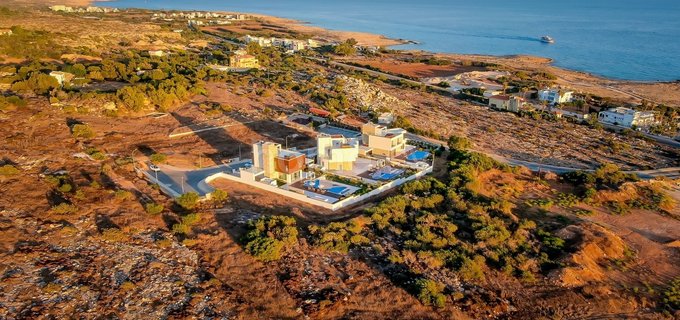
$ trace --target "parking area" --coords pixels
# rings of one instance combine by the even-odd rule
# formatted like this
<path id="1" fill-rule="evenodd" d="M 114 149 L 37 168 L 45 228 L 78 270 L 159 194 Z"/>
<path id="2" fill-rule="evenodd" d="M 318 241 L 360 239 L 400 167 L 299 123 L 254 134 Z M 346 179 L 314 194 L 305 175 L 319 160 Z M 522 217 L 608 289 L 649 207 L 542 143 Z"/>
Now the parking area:
<path id="1" fill-rule="evenodd" d="M 143 172 L 148 178 L 157 183 L 168 193 L 175 197 L 188 192 L 194 192 L 203 196 L 215 190 L 204 181 L 208 177 L 221 172 L 229 173 L 238 172 L 239 168 L 251 166 L 252 160 L 244 160 L 242 161 L 205 168 L 190 170 L 192 169 L 182 169 L 166 165 L 158 165 L 159 171 L 149 169 Z"/>

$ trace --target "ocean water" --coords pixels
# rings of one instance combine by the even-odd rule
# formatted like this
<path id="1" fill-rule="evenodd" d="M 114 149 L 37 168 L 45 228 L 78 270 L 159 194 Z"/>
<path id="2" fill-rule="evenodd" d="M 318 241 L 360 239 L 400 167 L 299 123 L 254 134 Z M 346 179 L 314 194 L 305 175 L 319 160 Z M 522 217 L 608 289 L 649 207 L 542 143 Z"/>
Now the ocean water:
<path id="1" fill-rule="evenodd" d="M 502 55 L 527 54 L 552 58 L 557 66 L 617 79 L 649 81 L 668 81 L 680 79 L 680 0 L 490 0 L 481 1 L 459 0 L 348 0 L 339 1 L 305 0 L 119 0 L 99 4 L 122 8 L 217 10 L 258 13 L 296 19 L 330 29 L 368 32 L 382 34 L 394 38 L 401 38 L 418 41 L 419 44 L 400 46 L 396 48 L 427 50 L 437 52 Z M 542 35 L 549 35 L 556 39 L 556 44 L 547 45 L 538 41 Z"/>

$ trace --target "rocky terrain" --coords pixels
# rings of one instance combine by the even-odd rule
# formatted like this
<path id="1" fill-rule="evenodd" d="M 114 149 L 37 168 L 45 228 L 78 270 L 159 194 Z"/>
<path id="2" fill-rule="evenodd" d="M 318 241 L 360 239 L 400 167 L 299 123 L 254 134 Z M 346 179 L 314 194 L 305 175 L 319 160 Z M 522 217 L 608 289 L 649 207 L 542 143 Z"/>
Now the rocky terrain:
<path id="1" fill-rule="evenodd" d="M 640 181 L 618 169 L 677 165 L 677 151 L 645 140 L 565 122 L 525 118 L 498 112 L 465 101 L 337 69 L 297 55 L 287 56 L 272 48 L 254 52 L 269 69 L 240 74 L 205 71 L 203 64 L 218 55 L 224 60 L 234 48 L 200 33 L 184 36 L 170 35 L 168 24 L 149 22 L 148 13 L 126 12 L 91 21 L 78 16 L 15 7 L 0 11 L 0 27 L 19 26 L 27 30 L 17 43 L 1 39 L 0 147 L 0 319 L 460 319 L 675 319 L 680 315 L 680 209 L 678 180 Z M 285 115 L 331 106 L 355 119 L 393 110 L 404 125 L 449 144 L 449 151 L 433 150 L 435 169 L 431 175 L 354 208 L 335 213 L 226 180 L 212 181 L 213 187 L 226 192 L 224 198 L 201 201 L 169 197 L 136 170 L 158 162 L 189 169 L 219 164 L 236 156 L 248 157 L 251 143 L 266 139 L 298 148 L 311 148 L 316 141 L 312 132 L 284 125 Z M 521 159 L 599 170 L 562 176 L 504 165 L 475 150 Z M 47 75 L 55 69 L 79 72 L 88 82 L 61 87 Z M 15 48 L 39 48 L 42 54 L 54 44 L 57 55 L 28 57 L 16 53 Z M 166 57 L 147 57 L 150 48 L 178 51 Z M 210 129 L 193 134 L 170 136 L 193 129 Z M 193 46 L 195 40 L 209 45 L 206 50 Z M 288 221 L 284 228 L 272 222 L 276 218 Z M 413 68 L 425 73 L 423 64 Z"/>

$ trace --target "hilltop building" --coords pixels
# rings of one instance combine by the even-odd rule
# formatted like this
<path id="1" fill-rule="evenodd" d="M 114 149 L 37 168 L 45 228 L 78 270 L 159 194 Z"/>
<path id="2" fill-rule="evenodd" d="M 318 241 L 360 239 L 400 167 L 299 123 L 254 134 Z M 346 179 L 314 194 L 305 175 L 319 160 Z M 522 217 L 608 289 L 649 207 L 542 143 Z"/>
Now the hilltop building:
<path id="1" fill-rule="evenodd" d="M 259 60 L 255 56 L 247 54 L 244 50 L 237 50 L 234 54 L 229 57 L 229 63 L 230 67 L 234 68 L 251 69 L 256 68 L 260 68 Z"/>
<path id="2" fill-rule="evenodd" d="M 565 91 L 558 89 L 554 89 L 546 88 L 538 91 L 538 97 L 540 101 L 545 101 L 552 105 L 557 104 L 569 102 L 572 100 L 573 91 Z"/>
<path id="3" fill-rule="evenodd" d="M 162 50 L 149 50 L 148 53 L 150 57 L 163 57 L 165 54 L 166 53 Z"/>
<path id="4" fill-rule="evenodd" d="M 388 157 L 394 157 L 402 154 L 405 150 L 406 144 L 406 140 L 404 136 L 406 132 L 404 129 L 398 128 L 389 129 L 385 126 L 368 122 L 362 126 L 362 143 L 370 148 L 373 154 Z"/>
<path id="5" fill-rule="evenodd" d="M 353 169 L 353 166 L 359 155 L 359 141 L 356 139 L 346 138 L 341 135 L 334 135 L 320 134 L 317 138 L 317 160 L 318 164 L 329 170 L 345 170 L 349 171 Z"/>
<path id="6" fill-rule="evenodd" d="M 260 142 L 253 144 L 253 166 L 263 171 L 264 176 L 271 179 L 284 181 L 287 183 L 292 183 L 305 178 L 303 170 L 306 165 L 306 158 L 305 154 L 295 151 L 282 149 L 280 144 L 271 142 Z"/>
<path id="7" fill-rule="evenodd" d="M 393 113 L 389 112 L 384 112 L 386 113 L 381 113 L 378 117 L 378 123 L 380 124 L 387 125 L 391 125 L 395 120 L 395 116 Z"/>
<path id="8" fill-rule="evenodd" d="M 489 97 L 489 101 L 488 106 L 494 109 L 508 111 L 516 113 L 519 112 L 523 104 L 523 99 L 519 97 L 507 95 L 496 95 Z"/>
<path id="9" fill-rule="evenodd" d="M 67 72 L 57 71 L 52 71 L 49 75 L 54 78 L 56 79 L 60 86 L 62 86 L 67 83 L 71 83 L 69 82 L 76 76 L 72 74 Z"/>
<path id="10" fill-rule="evenodd" d="M 632 109 L 621 107 L 617 107 L 605 111 L 601 111 L 598 115 L 598 120 L 602 123 L 616 125 L 630 128 L 634 126 L 639 127 L 648 127 L 657 124 L 656 115 L 654 112 L 648 111 L 636 111 Z"/>

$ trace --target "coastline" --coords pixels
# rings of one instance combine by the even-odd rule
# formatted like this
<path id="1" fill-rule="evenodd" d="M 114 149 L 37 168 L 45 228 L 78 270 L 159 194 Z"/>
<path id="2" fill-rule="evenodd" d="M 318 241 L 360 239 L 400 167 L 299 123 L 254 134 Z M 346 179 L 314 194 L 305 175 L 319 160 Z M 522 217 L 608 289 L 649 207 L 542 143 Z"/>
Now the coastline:
<path id="1" fill-rule="evenodd" d="M 498 64 L 516 70 L 539 71 L 549 72 L 557 76 L 556 84 L 569 89 L 588 93 L 599 96 L 638 104 L 645 100 L 659 104 L 680 106 L 680 79 L 673 81 L 646 81 L 617 79 L 578 70 L 555 66 L 552 58 L 530 55 L 505 55 L 499 56 L 493 55 L 432 52 L 414 49 L 395 49 L 401 52 L 408 54 L 445 58 L 455 60 L 474 60 Z M 359 44 L 364 46 L 391 47 L 409 43 L 410 40 L 388 38 L 383 35 L 364 32 L 357 32 L 334 30 L 312 25 L 299 20 L 254 13 L 244 13 L 259 18 L 271 23 L 280 25 L 291 30 L 330 38 L 341 41 L 350 38 L 355 38 Z"/>
<path id="2" fill-rule="evenodd" d="M 481 54 L 470 54 L 435 52 L 413 49 L 395 49 L 406 54 L 439 57 L 455 60 L 473 60 L 498 64 L 515 70 L 538 71 L 547 71 L 557 76 L 556 84 L 572 90 L 585 92 L 600 96 L 638 104 L 645 100 L 660 104 L 680 106 L 680 79 L 675 81 L 642 81 L 611 78 L 584 71 L 555 66 L 553 59 L 545 57 L 529 55 L 505 55 L 501 56 Z M 414 42 L 410 40 L 390 38 L 380 34 L 366 32 L 337 30 L 326 28 L 299 20 L 257 13 L 237 12 L 249 15 L 292 31 L 331 41 L 342 41 L 349 38 L 355 38 L 360 46 L 392 47 Z M 116 7 L 116 2 L 108 0 L 10 0 L 9 4 L 24 4 L 39 5 L 44 7 L 55 4 L 63 4 L 75 6 L 99 5 Z M 160 9 L 129 8 L 139 10 L 157 11 Z M 233 11 L 214 10 L 216 12 L 237 13 Z"/>
<path id="3" fill-rule="evenodd" d="M 390 38 L 384 35 L 366 32 L 336 30 L 314 25 L 304 21 L 288 18 L 255 13 L 246 13 L 240 12 L 254 17 L 263 19 L 274 24 L 278 24 L 298 32 L 316 34 L 322 36 L 330 36 L 342 40 L 350 38 L 355 38 L 359 45 L 391 48 L 395 46 L 413 43 L 417 43 L 417 40 Z M 524 60 L 529 59 L 535 63 L 570 72 L 577 73 L 603 81 L 618 83 L 641 84 L 668 84 L 677 83 L 680 79 L 675 81 L 653 80 L 636 80 L 612 78 L 585 71 L 556 66 L 554 64 L 555 60 L 551 58 L 540 56 L 523 54 L 503 55 L 473 54 L 438 52 L 416 49 L 394 49 L 404 52 L 414 53 L 437 56 L 438 57 L 460 57 L 505 60 Z"/>

